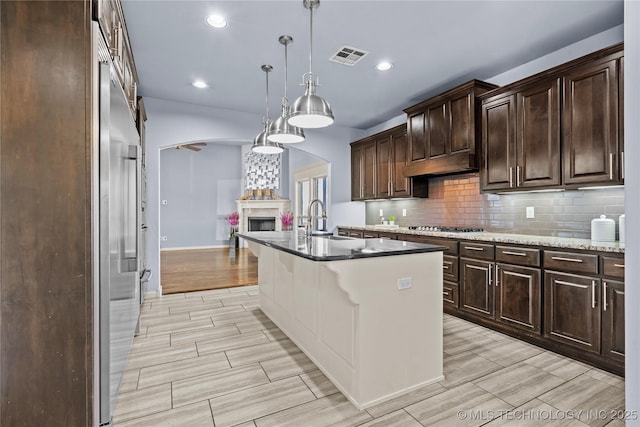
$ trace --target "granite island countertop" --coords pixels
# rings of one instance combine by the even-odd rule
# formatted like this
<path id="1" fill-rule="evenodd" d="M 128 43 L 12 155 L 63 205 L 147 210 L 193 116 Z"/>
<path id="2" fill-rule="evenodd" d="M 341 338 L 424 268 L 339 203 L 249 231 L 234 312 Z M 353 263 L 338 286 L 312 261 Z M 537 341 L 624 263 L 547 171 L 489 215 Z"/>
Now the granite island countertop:
<path id="1" fill-rule="evenodd" d="M 326 236 L 320 237 L 313 236 L 308 238 L 296 231 L 284 231 L 280 232 L 249 232 L 235 233 L 241 238 L 295 255 L 315 261 L 330 261 L 377 257 L 405 255 L 410 254 L 443 251 L 445 247 L 435 245 L 384 239 L 364 239 L 336 236 L 330 237 Z"/>
<path id="2" fill-rule="evenodd" d="M 589 239 L 572 238 L 505 233 L 485 232 L 447 232 L 433 231 L 411 230 L 406 227 L 392 228 L 377 227 L 372 225 L 364 226 L 355 226 L 339 225 L 338 228 L 345 228 L 357 230 L 426 236 L 447 238 L 460 240 L 479 241 L 498 243 L 505 243 L 556 248 L 560 248 L 606 252 L 615 253 L 625 253 L 625 244 L 617 241 L 613 242 L 596 242 Z"/>

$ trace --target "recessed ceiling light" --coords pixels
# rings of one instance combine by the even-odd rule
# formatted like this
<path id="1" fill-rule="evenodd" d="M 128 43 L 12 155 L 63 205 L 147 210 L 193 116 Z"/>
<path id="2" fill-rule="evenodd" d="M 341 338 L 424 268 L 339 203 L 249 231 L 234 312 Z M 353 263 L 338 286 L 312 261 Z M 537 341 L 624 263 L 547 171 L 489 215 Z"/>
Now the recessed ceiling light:
<path id="1" fill-rule="evenodd" d="M 201 89 L 207 88 L 208 86 L 209 85 L 205 82 L 201 80 L 197 80 L 192 83 L 192 85 L 195 87 Z"/>
<path id="2" fill-rule="evenodd" d="M 393 64 L 389 62 L 384 61 L 379 63 L 374 67 L 379 71 L 386 71 L 392 68 L 393 66 Z"/>
<path id="3" fill-rule="evenodd" d="M 218 28 L 225 28 L 228 26 L 228 22 L 223 16 L 215 14 L 214 14 L 207 16 L 206 20 L 207 24 L 213 27 Z"/>

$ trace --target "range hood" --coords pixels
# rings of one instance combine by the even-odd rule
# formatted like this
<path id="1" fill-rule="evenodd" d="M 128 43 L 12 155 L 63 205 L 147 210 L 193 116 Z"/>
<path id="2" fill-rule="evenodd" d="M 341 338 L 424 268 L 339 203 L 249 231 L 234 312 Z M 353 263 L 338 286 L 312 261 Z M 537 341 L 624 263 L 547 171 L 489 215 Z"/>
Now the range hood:
<path id="1" fill-rule="evenodd" d="M 463 153 L 451 154 L 438 158 L 421 160 L 413 162 L 404 167 L 404 172 L 405 176 L 410 177 L 430 175 L 434 176 L 441 175 L 445 175 L 459 173 L 474 172 L 478 171 L 477 159 L 475 154 L 464 152 Z"/>

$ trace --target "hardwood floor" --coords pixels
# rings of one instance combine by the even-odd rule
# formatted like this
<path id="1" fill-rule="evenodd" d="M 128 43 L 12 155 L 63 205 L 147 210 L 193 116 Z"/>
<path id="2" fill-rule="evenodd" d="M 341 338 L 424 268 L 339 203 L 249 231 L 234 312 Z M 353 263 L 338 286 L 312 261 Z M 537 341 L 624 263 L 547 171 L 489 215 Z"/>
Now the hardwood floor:
<path id="1" fill-rule="evenodd" d="M 142 306 L 140 333 L 135 337 L 120 389 L 113 422 L 116 427 L 202 426 L 219 427 L 297 427 L 358 426 L 363 427 L 502 426 L 623 426 L 625 422 L 613 418 L 624 410 L 624 379 L 455 317 L 444 314 L 444 380 L 421 388 L 361 411 L 354 407 L 300 349 L 281 332 L 259 308 L 258 286 L 148 297 Z"/>
<path id="2" fill-rule="evenodd" d="M 213 249 L 181 250 L 161 250 L 161 282 L 163 294 L 170 294 L 218 289 L 230 287 L 253 285 L 258 284 L 257 273 L 257 259 L 248 247 L 237 249 L 235 257 L 230 257 L 229 248 L 215 248 Z"/>

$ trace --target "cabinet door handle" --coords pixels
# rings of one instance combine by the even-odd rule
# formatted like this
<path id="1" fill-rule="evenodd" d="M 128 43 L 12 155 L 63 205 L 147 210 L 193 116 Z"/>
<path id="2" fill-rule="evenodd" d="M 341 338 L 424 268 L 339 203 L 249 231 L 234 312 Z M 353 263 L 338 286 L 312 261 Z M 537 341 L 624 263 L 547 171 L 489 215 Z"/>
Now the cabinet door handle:
<path id="1" fill-rule="evenodd" d="M 519 187 L 521 185 L 520 174 L 521 167 L 519 166 L 517 166 L 516 169 L 516 187 Z"/>
<path id="2" fill-rule="evenodd" d="M 491 285 L 492 285 L 493 281 L 492 280 L 492 270 L 494 270 L 490 267 L 488 270 L 488 284 Z"/>
<path id="3" fill-rule="evenodd" d="M 603 282 L 603 311 L 606 311 L 607 309 L 607 283 L 605 282 Z"/>
<path id="4" fill-rule="evenodd" d="M 468 250 L 479 251 L 484 251 L 484 248 L 483 248 L 468 246 L 463 247 Z"/>
<path id="5" fill-rule="evenodd" d="M 624 151 L 622 151 L 621 154 L 621 177 L 624 181 L 625 175 L 625 170 L 624 155 Z"/>
<path id="6" fill-rule="evenodd" d="M 448 270 L 449 268 L 449 266 L 445 264 L 443 264 L 443 268 L 444 270 Z"/>
<path id="7" fill-rule="evenodd" d="M 496 264 L 495 269 L 496 269 L 495 276 L 495 286 L 497 287 L 499 284 L 499 266 L 500 265 Z"/>
<path id="8" fill-rule="evenodd" d="M 449 292 L 447 291 L 443 291 L 443 295 L 445 296 L 449 296 Z"/>
<path id="9" fill-rule="evenodd" d="M 609 166 L 610 170 L 609 177 L 610 180 L 613 180 L 613 153 L 610 152 L 609 157 Z"/>
<path id="10" fill-rule="evenodd" d="M 625 265 L 623 264 L 614 264 L 614 267 L 623 268 L 625 268 Z"/>
<path id="11" fill-rule="evenodd" d="M 559 257 L 552 256 L 552 260 L 561 261 L 574 262 L 578 263 L 582 263 L 584 261 L 581 259 L 575 259 L 571 258 Z"/>
<path id="12" fill-rule="evenodd" d="M 592 280 L 592 305 L 591 303 L 592 308 L 595 308 L 596 302 L 595 288 L 596 284 L 595 280 Z"/>
<path id="13" fill-rule="evenodd" d="M 513 182 L 512 178 L 513 174 L 513 167 L 509 167 L 509 187 L 512 188 L 513 186 Z"/>
<path id="14" fill-rule="evenodd" d="M 526 253 L 517 252 L 509 251 L 503 251 L 502 253 L 506 255 L 521 256 L 526 256 Z"/>

